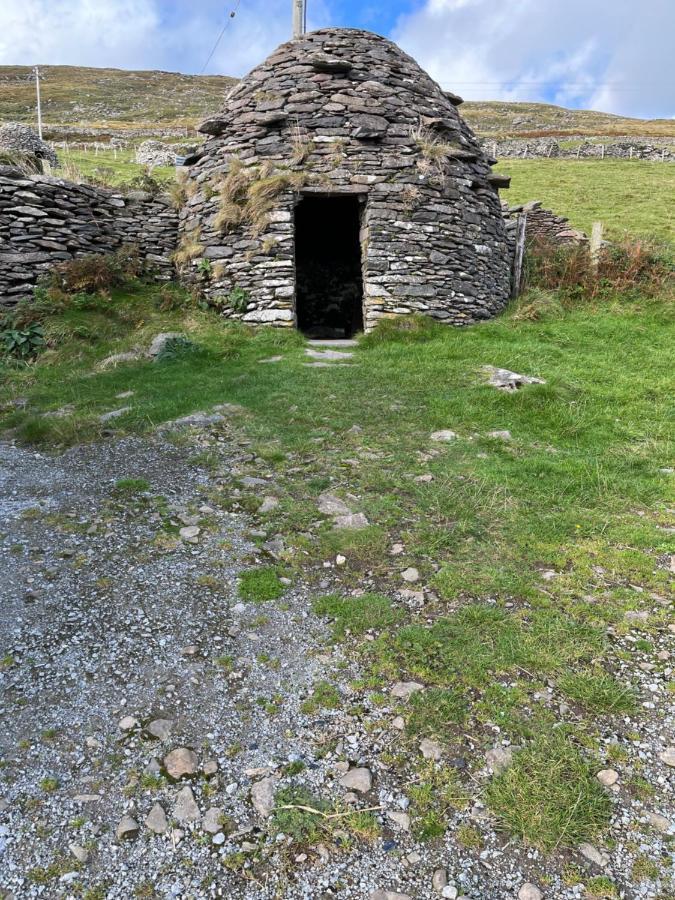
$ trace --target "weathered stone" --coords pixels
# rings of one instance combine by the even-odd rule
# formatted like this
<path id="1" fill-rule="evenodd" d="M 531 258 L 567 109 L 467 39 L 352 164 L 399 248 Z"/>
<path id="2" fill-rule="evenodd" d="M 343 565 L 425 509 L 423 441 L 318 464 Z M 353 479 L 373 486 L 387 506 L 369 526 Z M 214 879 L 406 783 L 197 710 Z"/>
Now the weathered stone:
<path id="1" fill-rule="evenodd" d="M 544 895 L 533 883 L 525 883 L 520 887 L 518 894 L 518 900 L 543 900 Z"/>
<path id="2" fill-rule="evenodd" d="M 177 780 L 186 777 L 191 777 L 197 772 L 198 762 L 197 754 L 189 748 L 182 747 L 172 750 L 164 759 L 164 766 L 168 774 L 172 779 Z"/>
<path id="3" fill-rule="evenodd" d="M 409 895 L 393 891 L 379 889 L 372 892 L 369 896 L 369 900 L 413 900 Z"/>
<path id="4" fill-rule="evenodd" d="M 216 807 L 212 807 L 206 811 L 202 820 L 201 826 L 203 830 L 211 834 L 215 834 L 223 830 L 223 812 L 221 808 Z"/>
<path id="5" fill-rule="evenodd" d="M 650 825 L 663 834 L 668 834 L 673 829 L 673 825 L 669 819 L 657 813 L 651 812 L 647 812 L 647 818 Z"/>
<path id="6" fill-rule="evenodd" d="M 173 724 L 170 720 L 162 718 L 152 720 L 146 727 L 146 730 L 149 735 L 161 741 L 165 741 L 170 738 Z"/>
<path id="7" fill-rule="evenodd" d="M 173 818 L 180 823 L 189 822 L 195 822 L 199 820 L 201 815 L 192 790 L 190 787 L 186 786 L 178 792 L 173 812 Z"/>
<path id="8" fill-rule="evenodd" d="M 448 429 L 444 430 L 438 431 L 431 434 L 431 440 L 437 442 L 450 442 L 454 440 L 458 437 L 457 433 L 451 430 Z"/>
<path id="9" fill-rule="evenodd" d="M 438 761 L 442 758 L 442 749 L 438 742 L 425 738 L 420 743 L 420 750 L 424 758 L 429 760 Z"/>
<path id="10" fill-rule="evenodd" d="M 659 760 L 669 767 L 675 767 L 675 747 L 668 747 L 663 751 L 658 754 Z"/>
<path id="11" fill-rule="evenodd" d="M 605 769 L 598 772 L 596 777 L 602 785 L 609 787 L 615 784 L 619 778 L 619 773 L 612 769 Z"/>
<path id="12" fill-rule="evenodd" d="M 410 831 L 411 820 L 409 815 L 405 812 L 389 811 L 387 815 L 390 821 L 399 828 L 404 831 Z"/>
<path id="13" fill-rule="evenodd" d="M 275 802 L 275 794 L 278 777 L 273 775 L 256 782 L 251 789 L 251 800 L 254 807 L 259 816 L 264 819 L 269 818 L 274 808 Z"/>
<path id="14" fill-rule="evenodd" d="M 157 834 L 164 834 L 168 828 L 168 821 L 164 809 L 159 803 L 155 803 L 146 817 L 145 822 L 146 827 L 151 831 Z"/>
<path id="15" fill-rule="evenodd" d="M 525 385 L 534 384 L 543 384 L 547 383 L 543 379 L 531 376 L 523 375 L 504 369 L 496 368 L 490 365 L 486 365 L 482 367 L 488 378 L 488 383 L 496 388 L 507 391 L 515 391 Z"/>
<path id="16" fill-rule="evenodd" d="M 116 829 L 116 836 L 118 840 L 127 840 L 136 837 L 140 829 L 138 824 L 135 819 L 128 815 L 124 815 L 120 821 Z"/>
<path id="17" fill-rule="evenodd" d="M 329 516 L 346 516 L 350 515 L 352 511 L 348 505 L 342 500 L 334 495 L 329 493 L 322 493 L 318 499 L 318 511 L 323 514 Z"/>
<path id="18" fill-rule="evenodd" d="M 372 776 L 370 770 L 364 767 L 358 767 L 349 770 L 340 780 L 342 787 L 361 793 L 367 793 L 371 790 L 372 784 Z"/>
<path id="19" fill-rule="evenodd" d="M 419 691 L 424 690 L 424 685 L 416 682 L 397 682 L 392 687 L 390 691 L 391 696 L 397 699 L 408 700 L 411 695 Z"/>
<path id="20" fill-rule="evenodd" d="M 507 747 L 496 746 L 486 752 L 486 763 L 489 769 L 495 774 L 499 774 L 513 762 L 513 752 L 511 748 Z"/>
<path id="21" fill-rule="evenodd" d="M 609 860 L 606 854 L 600 851 L 592 845 L 586 842 L 580 844 L 578 850 L 588 861 L 602 868 L 606 867 L 609 861 Z"/>

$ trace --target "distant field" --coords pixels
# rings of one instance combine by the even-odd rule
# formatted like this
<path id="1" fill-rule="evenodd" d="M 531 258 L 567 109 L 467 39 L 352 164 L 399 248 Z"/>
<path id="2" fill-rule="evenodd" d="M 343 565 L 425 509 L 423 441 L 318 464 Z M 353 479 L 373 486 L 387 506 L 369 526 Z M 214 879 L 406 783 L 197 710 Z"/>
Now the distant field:
<path id="1" fill-rule="evenodd" d="M 191 128 L 208 115 L 222 108 L 226 96 L 236 79 L 223 75 L 200 76 L 158 71 L 137 71 L 69 66 L 44 66 L 42 87 L 43 111 L 47 128 L 60 125 L 81 126 L 83 131 L 94 128 L 122 135 L 131 128 L 164 129 L 179 127 Z M 460 112 L 477 133 L 498 137 L 536 134 L 619 136 L 623 135 L 675 137 L 675 120 L 647 120 L 629 118 L 591 110 L 572 110 L 550 104 L 523 102 L 480 101 L 464 103 Z M 23 66 L 0 66 L 0 121 L 35 122 L 35 85 L 29 80 L 30 68 Z"/>
<path id="2" fill-rule="evenodd" d="M 75 180 L 80 176 L 87 180 L 97 181 L 113 186 L 127 184 L 142 175 L 146 171 L 145 167 L 134 162 L 135 150 L 99 150 L 97 154 L 94 149 L 88 150 L 67 151 L 57 148 L 63 170 L 56 170 L 53 174 L 59 177 Z M 175 178 L 175 169 L 168 167 L 158 167 L 152 171 L 152 177 L 159 181 L 168 182 Z"/>
<path id="3" fill-rule="evenodd" d="M 569 218 L 574 226 L 589 232 L 594 221 L 603 221 L 610 235 L 618 236 L 626 233 L 657 236 L 675 243 L 675 168 L 674 164 L 631 160 L 519 160 L 502 161 L 496 168 L 499 172 L 512 175 L 511 189 L 501 195 L 512 205 L 535 199 L 542 201 L 544 205 Z"/>

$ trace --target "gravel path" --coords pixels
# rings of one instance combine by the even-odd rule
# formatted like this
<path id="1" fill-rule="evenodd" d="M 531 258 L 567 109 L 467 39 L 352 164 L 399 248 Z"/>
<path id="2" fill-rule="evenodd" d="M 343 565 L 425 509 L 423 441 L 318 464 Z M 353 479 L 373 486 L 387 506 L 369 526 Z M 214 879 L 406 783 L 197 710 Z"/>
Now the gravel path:
<path id="1" fill-rule="evenodd" d="M 242 603 L 237 596 L 238 573 L 264 557 L 249 540 L 252 523 L 214 503 L 214 487 L 226 485 L 237 459 L 234 447 L 220 445 L 221 469 L 213 474 L 190 463 L 190 452 L 158 437 L 153 440 L 130 439 L 87 445 L 53 458 L 0 443 L 0 546 L 4 573 L 0 584 L 2 764 L 0 772 L 0 898 L 212 898 L 375 898 L 427 900 L 439 897 L 503 898 L 584 897 L 583 886 L 566 886 L 561 877 L 563 859 L 554 860 L 541 894 L 522 892 L 547 866 L 537 853 L 512 845 L 496 833 L 479 804 L 451 818 L 480 827 L 483 847 L 464 849 L 449 835 L 435 845 L 417 844 L 406 829 L 407 789 L 378 757 L 397 743 L 389 709 L 369 707 L 366 694 L 359 694 L 360 713 L 353 709 L 356 668 L 339 647 L 326 646 L 327 626 L 312 614 L 310 588 L 294 583 L 278 601 L 264 604 Z M 375 809 L 382 835 L 373 842 L 351 841 L 339 832 L 301 853 L 289 852 L 287 837 L 269 828 L 274 790 L 300 783 L 315 795 Z M 668 836 L 647 820 L 648 809 L 618 806 L 614 825 L 622 854 L 590 866 L 589 874 L 625 875 L 637 853 L 666 859 Z M 639 749 L 642 773 L 656 781 L 661 814 L 672 795 L 671 769 L 654 758 L 669 736 L 656 729 Z M 345 700 L 340 709 L 308 713 L 300 708 L 318 679 L 335 684 Z M 373 788 L 362 795 L 339 784 L 348 766 L 372 772 Z M 125 497 L 115 488 L 120 479 L 147 479 L 148 491 Z M 649 883 L 624 897 L 666 897 Z M 183 764 L 184 775 L 175 781 L 165 777 L 174 764 Z M 168 753 L 179 748 L 192 750 L 165 762 Z M 623 845 L 629 822 L 635 847 Z M 440 869 L 447 870 L 449 882 L 443 893 Z"/>

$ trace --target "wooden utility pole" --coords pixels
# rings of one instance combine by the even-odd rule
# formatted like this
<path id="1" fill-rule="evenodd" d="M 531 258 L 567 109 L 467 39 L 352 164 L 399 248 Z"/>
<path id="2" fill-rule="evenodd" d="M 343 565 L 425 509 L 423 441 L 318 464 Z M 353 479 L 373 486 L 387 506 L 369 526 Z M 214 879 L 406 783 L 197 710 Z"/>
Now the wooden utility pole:
<path id="1" fill-rule="evenodd" d="M 527 213 L 523 212 L 518 217 L 517 222 L 515 248 L 512 277 L 512 287 L 511 296 L 513 300 L 520 295 L 523 275 L 523 267 L 526 237 L 527 219 Z"/>
<path id="2" fill-rule="evenodd" d="M 306 31 L 306 0 L 292 0 L 293 4 L 293 37 L 297 39 L 303 35 Z"/>
<path id="3" fill-rule="evenodd" d="M 43 135 L 42 128 L 41 101 L 40 90 L 40 74 L 39 67 L 35 66 L 33 69 L 33 73 L 36 81 L 37 109 L 38 127 L 38 133 L 41 140 Z"/>

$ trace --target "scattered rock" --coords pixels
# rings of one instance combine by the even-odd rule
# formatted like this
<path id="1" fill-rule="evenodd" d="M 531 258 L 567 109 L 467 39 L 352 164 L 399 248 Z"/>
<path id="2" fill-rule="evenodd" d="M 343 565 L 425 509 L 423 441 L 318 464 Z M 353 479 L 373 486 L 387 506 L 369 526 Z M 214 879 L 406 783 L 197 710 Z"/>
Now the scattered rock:
<path id="1" fill-rule="evenodd" d="M 185 340 L 186 338 L 185 334 L 178 332 L 170 332 L 166 333 L 161 333 L 155 336 L 152 341 L 146 352 L 146 356 L 149 358 L 155 358 L 160 355 L 168 343 L 174 340 L 181 339 Z"/>
<path id="2" fill-rule="evenodd" d="M 592 863 L 602 868 L 606 867 L 609 861 L 609 859 L 606 854 L 600 851 L 592 845 L 588 843 L 581 843 L 578 849 L 582 856 Z"/>
<path id="3" fill-rule="evenodd" d="M 188 543 L 194 544 L 198 543 L 198 537 L 201 532 L 200 526 L 192 525 L 191 526 L 187 526 L 180 529 L 179 534 L 182 540 Z"/>
<path id="4" fill-rule="evenodd" d="M 265 514 L 273 510 L 278 507 L 279 503 L 278 498 L 271 496 L 267 496 L 263 498 L 263 502 L 259 508 L 258 513 Z"/>
<path id="5" fill-rule="evenodd" d="M 669 767 L 675 767 L 675 747 L 670 747 L 658 754 L 659 760 Z"/>
<path id="6" fill-rule="evenodd" d="M 202 767 L 202 770 L 205 776 L 210 777 L 214 775 L 218 772 L 218 764 L 217 760 L 212 759 L 205 761 Z"/>
<path id="7" fill-rule="evenodd" d="M 651 826 L 663 834 L 668 834 L 673 827 L 673 824 L 665 817 L 657 813 L 651 812 L 647 812 L 647 818 Z"/>
<path id="8" fill-rule="evenodd" d="M 180 823 L 187 822 L 194 822 L 200 819 L 200 812 L 192 790 L 188 785 L 178 792 L 173 812 L 173 818 Z"/>
<path id="9" fill-rule="evenodd" d="M 89 855 L 88 851 L 80 845 L 73 843 L 69 844 L 69 850 L 74 857 L 81 863 L 84 864 L 88 861 Z"/>
<path id="10" fill-rule="evenodd" d="M 409 583 L 416 583 L 419 579 L 419 572 L 415 567 L 410 567 L 402 572 L 401 576 L 403 580 Z"/>
<path id="11" fill-rule="evenodd" d="M 362 793 L 367 793 L 371 790 L 372 784 L 372 776 L 370 770 L 364 767 L 358 767 L 352 769 L 343 776 L 340 780 L 340 784 L 345 788 Z"/>
<path id="12" fill-rule="evenodd" d="M 392 725 L 396 730 L 403 731 L 405 727 L 405 720 L 400 716 L 396 716 L 392 721 Z"/>
<path id="13" fill-rule="evenodd" d="M 164 767 L 171 778 L 175 780 L 192 776 L 197 772 L 198 760 L 196 753 L 188 748 L 183 747 L 172 750 L 164 759 Z"/>
<path id="14" fill-rule="evenodd" d="M 511 432 L 507 430 L 496 430 L 488 432 L 488 437 L 505 441 L 510 441 L 512 438 Z"/>
<path id="15" fill-rule="evenodd" d="M 448 885 L 448 881 L 447 870 L 440 868 L 434 871 L 432 879 L 432 886 L 433 890 L 440 894 L 444 888 Z"/>
<path id="16" fill-rule="evenodd" d="M 118 840 L 127 840 L 136 837 L 140 829 L 138 824 L 135 819 L 128 815 L 123 816 L 118 825 L 116 831 L 116 836 Z"/>
<path id="17" fill-rule="evenodd" d="M 329 516 L 347 516 L 353 512 L 346 503 L 338 497 L 329 493 L 322 493 L 318 499 L 318 511 L 323 514 Z"/>
<path id="18" fill-rule="evenodd" d="M 379 889 L 372 892 L 369 896 L 369 900 L 413 900 L 409 895 L 391 891 L 387 891 Z"/>
<path id="19" fill-rule="evenodd" d="M 424 689 L 424 685 L 416 682 L 397 682 L 392 687 L 390 691 L 391 696 L 398 699 L 408 700 L 412 694 Z"/>
<path id="20" fill-rule="evenodd" d="M 494 367 L 486 364 L 482 369 L 488 377 L 488 384 L 502 390 L 509 391 L 514 391 L 519 389 L 525 385 L 534 384 L 546 384 L 545 380 L 536 377 L 523 375 L 504 369 Z"/>
<path id="21" fill-rule="evenodd" d="M 518 900 L 543 900 L 543 894 L 533 883 L 524 883 L 521 887 L 518 893 Z"/>
<path id="22" fill-rule="evenodd" d="M 459 436 L 454 431 L 446 429 L 435 432 L 431 434 L 431 440 L 437 442 L 450 442 L 456 439 Z"/>
<path id="23" fill-rule="evenodd" d="M 255 783 L 251 789 L 251 800 L 254 807 L 259 816 L 264 819 L 269 818 L 275 806 L 275 793 L 278 776 L 270 776 Z"/>
<path id="24" fill-rule="evenodd" d="M 337 529 L 361 529 L 369 526 L 369 522 L 364 513 L 353 513 L 351 514 L 337 517 L 334 522 L 334 527 Z"/>
<path id="25" fill-rule="evenodd" d="M 598 772 L 596 776 L 600 783 L 607 787 L 610 787 L 618 781 L 619 777 L 619 773 L 612 769 L 605 769 Z"/>
<path id="26" fill-rule="evenodd" d="M 211 834 L 216 834 L 223 830 L 223 812 L 221 808 L 215 807 L 211 807 L 205 812 L 201 825 L 203 830 Z"/>
<path id="27" fill-rule="evenodd" d="M 115 367 L 121 363 L 133 362 L 138 361 L 141 357 L 140 351 L 128 351 L 112 355 L 107 357 L 97 364 L 96 369 L 99 370 L 103 370 Z"/>
<path id="28" fill-rule="evenodd" d="M 99 420 L 102 424 L 120 417 L 131 411 L 131 406 L 125 406 L 118 409 L 110 411 L 99 416 Z"/>
<path id="29" fill-rule="evenodd" d="M 411 822 L 410 817 L 406 812 L 390 811 L 387 814 L 390 821 L 394 823 L 399 828 L 404 831 L 409 831 Z"/>
<path id="30" fill-rule="evenodd" d="M 164 834 L 168 828 L 168 821 L 164 809 L 159 803 L 155 803 L 145 819 L 145 826 L 151 831 L 157 834 Z"/>
<path id="31" fill-rule="evenodd" d="M 146 728 L 147 733 L 151 736 L 161 741 L 167 741 L 170 737 L 173 725 L 171 720 L 160 718 L 151 721 Z"/>
<path id="32" fill-rule="evenodd" d="M 129 715 L 124 717 L 119 721 L 118 726 L 121 731 L 127 732 L 132 730 L 138 726 L 138 720 L 134 717 Z"/>
<path id="33" fill-rule="evenodd" d="M 505 748 L 498 745 L 486 752 L 486 763 L 488 767 L 494 774 L 498 774 L 511 764 L 513 760 L 513 752 L 511 748 Z"/>
<path id="34" fill-rule="evenodd" d="M 424 758 L 428 760 L 439 761 L 442 757 L 442 748 L 438 743 L 432 740 L 425 738 L 419 743 L 420 750 Z"/>

